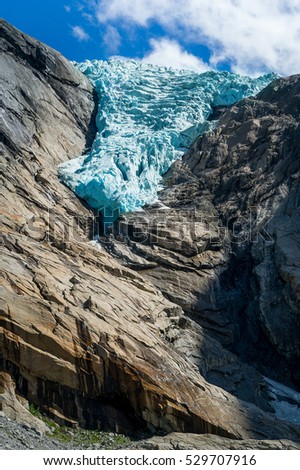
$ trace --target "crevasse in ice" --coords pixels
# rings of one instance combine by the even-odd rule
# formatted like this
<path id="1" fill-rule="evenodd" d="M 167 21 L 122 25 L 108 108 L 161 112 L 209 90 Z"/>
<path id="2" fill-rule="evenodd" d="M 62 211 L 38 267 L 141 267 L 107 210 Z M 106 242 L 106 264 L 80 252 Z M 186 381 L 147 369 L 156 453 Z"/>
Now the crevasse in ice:
<path id="1" fill-rule="evenodd" d="M 225 72 L 207 72 L 203 74 L 148 65 L 132 61 L 111 60 L 107 62 L 95 60 L 77 64 L 78 68 L 90 79 L 95 86 L 99 96 L 99 105 L 97 117 L 98 132 L 90 153 L 64 163 L 59 168 L 60 177 L 79 197 L 83 199 L 93 208 L 102 210 L 108 214 L 112 211 L 123 212 L 136 210 L 146 204 L 154 201 L 160 188 L 161 177 L 168 169 L 173 161 L 180 157 L 198 135 L 209 129 L 212 124 L 207 120 L 214 106 L 231 104 L 247 96 L 256 94 L 273 79 L 274 75 L 268 75 L 258 78 L 252 78 Z"/>

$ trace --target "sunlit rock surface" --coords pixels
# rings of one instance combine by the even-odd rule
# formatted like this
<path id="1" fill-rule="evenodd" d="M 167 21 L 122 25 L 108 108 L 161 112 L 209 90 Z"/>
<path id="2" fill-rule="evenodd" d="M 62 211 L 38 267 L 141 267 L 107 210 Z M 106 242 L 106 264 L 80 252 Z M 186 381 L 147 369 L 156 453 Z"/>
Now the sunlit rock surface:
<path id="1" fill-rule="evenodd" d="M 167 171 L 173 161 L 185 151 L 196 137 L 213 126 L 213 121 L 208 120 L 214 107 L 229 105 L 247 96 L 256 94 L 273 79 L 275 75 L 268 75 L 255 79 L 225 72 L 221 73 L 209 72 L 202 74 L 158 67 L 135 62 L 111 60 L 107 62 L 103 61 L 87 61 L 77 66 L 94 84 L 99 95 L 99 104 L 97 120 L 98 133 L 90 153 L 60 165 L 59 173 L 63 181 L 93 208 L 106 210 L 106 215 L 110 215 L 111 211 L 124 212 L 135 210 L 142 206 L 155 200 L 162 175 Z"/>

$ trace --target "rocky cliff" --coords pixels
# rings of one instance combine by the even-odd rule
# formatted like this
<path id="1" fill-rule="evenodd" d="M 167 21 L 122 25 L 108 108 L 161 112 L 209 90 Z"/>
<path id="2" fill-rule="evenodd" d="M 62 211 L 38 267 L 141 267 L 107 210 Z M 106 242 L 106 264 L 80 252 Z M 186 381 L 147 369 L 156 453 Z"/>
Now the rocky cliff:
<path id="1" fill-rule="evenodd" d="M 148 207 L 142 215 L 126 214 L 114 229 L 121 240 L 126 240 L 126 245 L 115 241 L 111 249 L 126 264 L 136 269 L 144 269 L 143 275 L 161 289 L 165 297 L 181 306 L 187 315 L 193 319 L 228 350 L 237 354 L 242 361 L 253 365 L 264 374 L 299 389 L 300 321 L 299 313 L 300 271 L 299 205 L 300 199 L 299 171 L 300 167 L 299 151 L 300 139 L 299 117 L 300 103 L 300 76 L 276 80 L 254 99 L 246 99 L 222 112 L 216 129 L 197 139 L 181 161 L 176 162 L 165 176 L 165 188 L 160 195 L 161 207 Z M 188 354 L 192 355 L 201 372 L 211 381 L 232 391 L 242 398 L 250 397 L 251 384 L 244 388 L 241 383 L 247 381 L 247 373 L 239 380 L 241 366 L 233 366 L 234 361 L 231 355 L 207 352 L 202 355 L 189 348 Z M 174 348 L 186 349 L 181 333 L 172 338 Z"/>
<path id="2" fill-rule="evenodd" d="M 274 378 L 281 378 L 284 370 L 288 371 L 287 380 L 290 385 L 297 383 L 299 280 L 297 260 L 298 244 L 296 227 L 299 196 L 299 161 L 296 157 L 299 134 L 297 123 L 297 78 L 280 82 L 264 92 L 258 100 L 246 100 L 223 114 L 218 128 L 197 141 L 182 162 L 175 164 L 166 178 L 167 187 L 160 197 L 168 207 L 167 212 L 154 207 L 146 211 L 151 223 L 131 213 L 116 224 L 115 238 L 104 239 L 102 244 L 89 240 L 93 229 L 93 213 L 60 182 L 57 176 L 57 164 L 81 154 L 91 143 L 95 134 L 94 119 L 97 99 L 87 79 L 58 53 L 1 21 L 1 83 L 3 110 L 1 123 L 2 223 L 0 340 L 0 404 L 5 413 L 16 419 L 24 419 L 16 409 L 30 401 L 61 423 L 93 428 L 127 431 L 147 428 L 151 431 L 209 433 L 235 439 L 252 438 L 300 438 L 300 427 L 276 418 L 267 382 L 262 375 L 270 366 Z M 244 241 L 233 245 L 232 233 L 240 240 L 246 230 L 239 220 L 253 204 L 261 207 L 255 223 L 256 230 L 275 210 L 278 222 L 272 225 L 271 240 Z M 286 87 L 293 93 L 295 105 L 289 103 Z M 228 220 L 228 234 L 221 236 Z M 283 106 L 275 99 L 280 94 Z"/>

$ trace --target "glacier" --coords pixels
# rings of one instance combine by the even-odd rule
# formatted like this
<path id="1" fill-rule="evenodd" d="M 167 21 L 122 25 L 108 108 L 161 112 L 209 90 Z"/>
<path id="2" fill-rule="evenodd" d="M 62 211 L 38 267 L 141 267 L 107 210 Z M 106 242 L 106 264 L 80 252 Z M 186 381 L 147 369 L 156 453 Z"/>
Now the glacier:
<path id="1" fill-rule="evenodd" d="M 230 105 L 239 100 L 258 93 L 274 79 L 275 75 L 271 74 L 256 78 L 242 76 L 228 72 L 217 72 L 211 71 L 200 74 L 194 72 L 150 65 L 131 60 L 126 61 L 113 59 L 108 61 L 87 61 L 76 65 L 91 81 L 96 88 L 99 98 L 98 111 L 96 121 L 98 131 L 92 147 L 89 153 L 63 163 L 59 167 L 58 172 L 60 179 L 91 207 L 102 212 L 105 217 L 115 219 L 119 213 L 138 210 L 144 205 L 154 202 L 161 187 L 161 177 L 175 160 L 180 158 L 196 137 L 214 126 L 208 119 L 215 106 Z"/>

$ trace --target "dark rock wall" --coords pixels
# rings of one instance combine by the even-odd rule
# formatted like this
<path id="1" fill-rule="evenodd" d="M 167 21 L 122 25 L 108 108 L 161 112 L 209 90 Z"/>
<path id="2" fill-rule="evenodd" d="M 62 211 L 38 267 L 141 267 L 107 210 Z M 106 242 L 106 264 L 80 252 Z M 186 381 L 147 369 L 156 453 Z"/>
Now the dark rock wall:
<path id="1" fill-rule="evenodd" d="M 160 195 L 161 207 L 147 207 L 144 214 L 127 214 L 115 225 L 116 239 L 112 251 L 129 266 L 138 269 L 160 289 L 165 296 L 182 307 L 187 315 L 198 323 L 228 350 L 237 354 L 243 362 L 252 364 L 264 374 L 299 388 L 300 320 L 300 247 L 299 228 L 300 128 L 299 123 L 300 75 L 276 80 L 255 98 L 246 99 L 227 109 L 219 110 L 220 118 L 217 128 L 197 139 L 181 161 L 175 163 L 164 177 L 165 188 Z M 223 386 L 222 371 L 211 371 L 206 377 Z M 127 241 L 127 246 L 119 245 L 118 238 Z"/>

